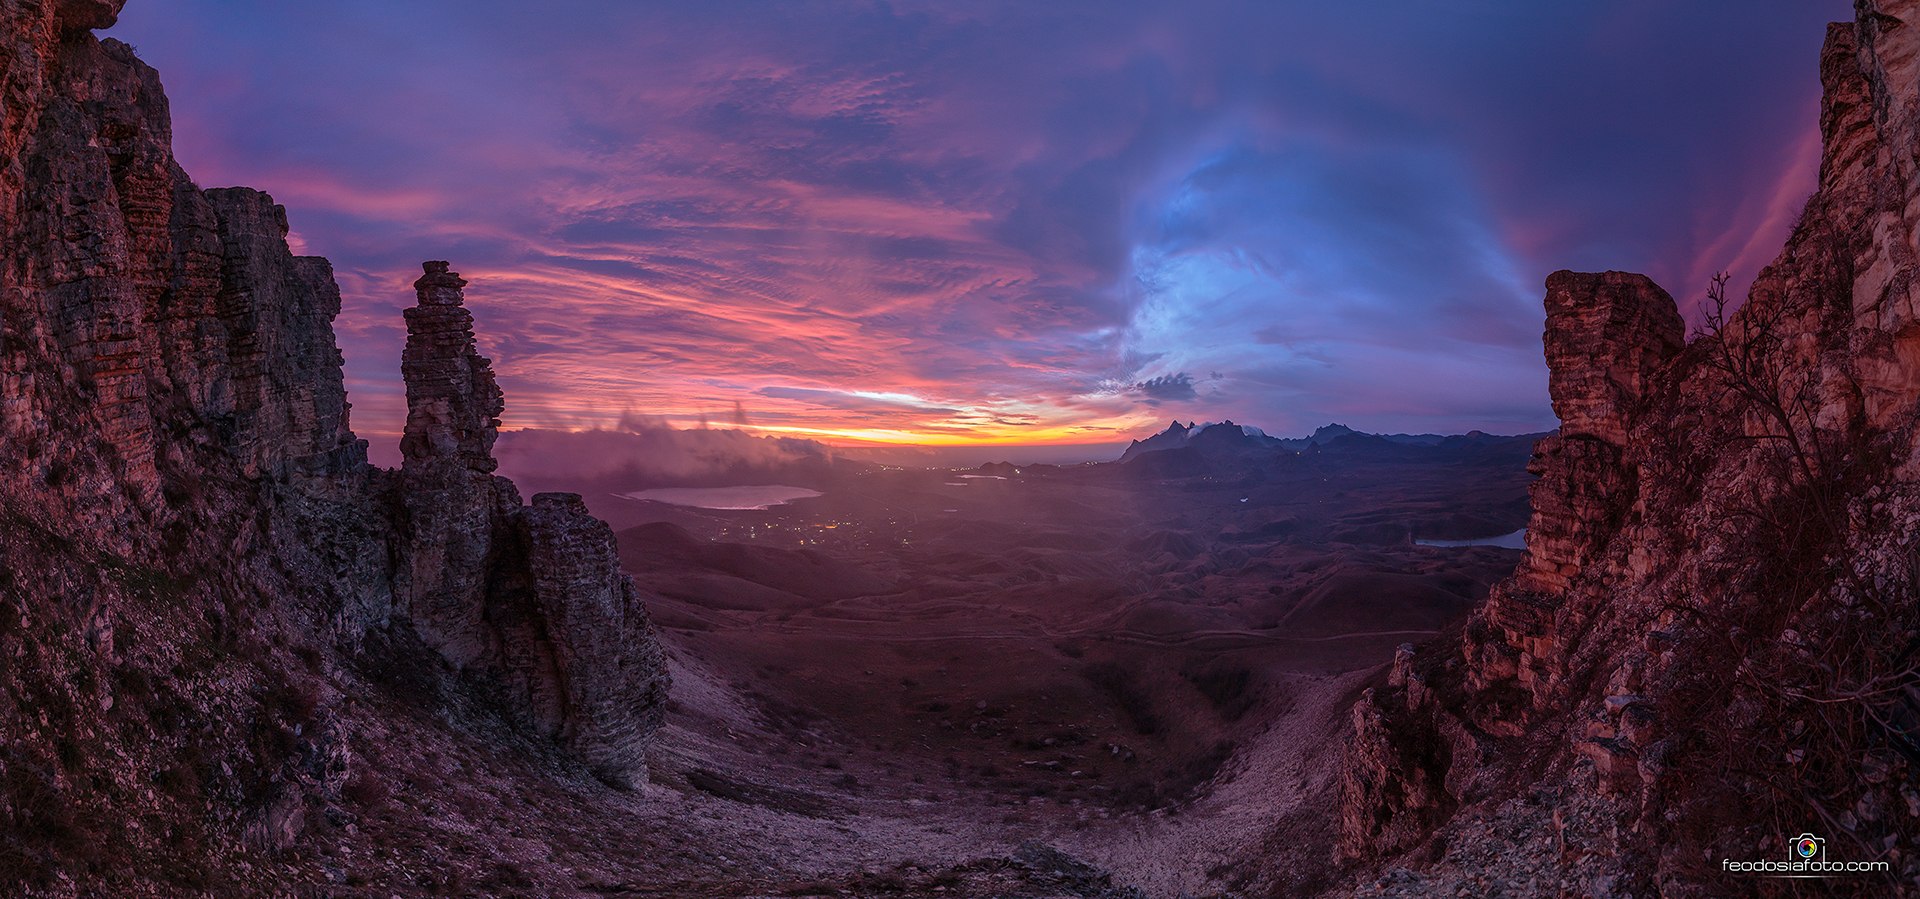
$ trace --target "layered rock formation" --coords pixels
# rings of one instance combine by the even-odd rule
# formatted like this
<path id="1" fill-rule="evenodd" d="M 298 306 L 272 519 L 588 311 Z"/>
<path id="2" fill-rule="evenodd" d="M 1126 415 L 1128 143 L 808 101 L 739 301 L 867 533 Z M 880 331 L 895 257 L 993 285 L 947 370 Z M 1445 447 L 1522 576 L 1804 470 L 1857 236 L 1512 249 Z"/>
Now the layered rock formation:
<path id="1" fill-rule="evenodd" d="M 1533 508 L 1528 530 L 1528 553 L 1514 577 L 1496 586 L 1467 636 L 1467 653 L 1476 663 L 1468 673 L 1473 688 L 1487 700 L 1482 724 L 1497 733 L 1517 733 L 1536 709 L 1553 697 L 1552 684 L 1562 674 L 1554 663 L 1566 649 L 1559 639 L 1562 625 L 1577 630 L 1594 606 L 1608 601 L 1608 592 L 1591 584 L 1575 588 L 1595 549 L 1607 546 L 1628 518 L 1639 497 L 1628 458 L 1630 428 L 1656 392 L 1657 380 L 1684 347 L 1684 327 L 1671 296 L 1642 275 L 1615 272 L 1584 274 L 1562 271 L 1547 278 L 1545 345 L 1553 406 L 1562 423 L 1559 432 L 1538 442 L 1529 471 L 1538 477 L 1529 490 Z M 1509 685 L 1523 695 L 1511 703 L 1501 690 Z"/>
<path id="2" fill-rule="evenodd" d="M 398 493 L 404 510 L 405 563 L 398 575 L 400 612 L 416 633 L 452 664 L 503 687 L 522 720 L 572 749 L 596 774 L 614 785 L 628 786 L 645 774 L 643 746 L 660 721 L 667 684 L 665 667 L 646 612 L 630 579 L 621 573 L 612 528 L 590 516 L 577 494 L 537 494 L 531 508 L 523 507 L 513 482 L 491 474 L 498 466 L 491 452 L 505 403 L 487 358 L 479 354 L 462 290 L 466 283 L 442 261 L 431 261 L 415 285 L 419 305 L 406 311 L 408 338 L 402 366 L 409 404 Z"/>
<path id="3" fill-rule="evenodd" d="M 410 401 L 405 467 L 398 473 L 372 468 L 352 430 L 332 322 L 341 304 L 328 262 L 289 252 L 286 212 L 263 193 L 242 188 L 201 191 L 172 159 L 167 103 L 156 75 L 124 44 L 91 36 L 119 13 L 117 0 L 0 0 L 0 255 L 0 656 L 0 893 L 74 867 L 72 853 L 114 846 L 112 861 L 165 880 L 173 862 L 251 846 L 277 851 L 321 817 L 337 825 L 355 731 L 379 715 L 347 699 L 404 672 L 415 696 L 444 698 L 450 727 L 515 722 L 532 753 L 550 746 L 613 783 L 644 775 L 644 747 L 664 705 L 665 671 L 639 596 L 617 567 L 611 533 L 566 496 L 539 497 L 525 508 L 510 483 L 493 476 L 490 446 L 502 402 L 445 263 L 429 264 L 403 365 Z M 206 866 L 185 866 L 181 884 L 205 877 Z"/>
<path id="4" fill-rule="evenodd" d="M 560 740 L 601 777 L 621 786 L 645 776 L 645 745 L 661 722 L 668 685 L 664 660 L 633 582 L 621 571 L 614 533 L 607 524 L 590 515 L 579 494 L 540 492 L 516 523 L 516 536 L 525 543 L 530 579 L 523 610 L 502 622 L 506 654 L 503 661 L 542 732 Z"/>
<path id="5" fill-rule="evenodd" d="M 1548 280 L 1546 345 L 1560 433 L 1538 445 L 1527 557 L 1456 639 L 1410 652 L 1356 710 L 1342 792 L 1342 855 L 1374 861 L 1408 851 L 1418 870 L 1368 888 L 1416 895 L 1463 885 L 1599 895 L 1711 896 L 1752 893 L 1782 885 L 1727 873 L 1721 859 L 1784 858 L 1784 841 L 1807 830 L 1827 838 L 1827 859 L 1886 862 L 1887 871 L 1845 884 L 1874 892 L 1920 891 L 1920 677 L 1913 660 L 1920 633 L 1920 328 L 1914 278 L 1920 209 L 1920 1 L 1860 0 L 1855 22 L 1831 26 L 1821 60 L 1823 156 L 1819 184 L 1778 259 L 1758 276 L 1743 307 L 1725 319 L 1708 307 L 1700 335 L 1685 344 L 1673 299 L 1641 275 L 1557 273 Z"/>
<path id="6" fill-rule="evenodd" d="M 472 315 L 463 307 L 462 280 L 443 262 L 429 262 L 415 285 L 419 305 L 404 312 L 409 333 L 402 364 L 409 412 L 402 441 L 404 495 L 409 517 L 406 611 L 421 636 L 456 665 L 472 665 L 491 650 L 485 615 L 497 540 L 507 530 L 506 519 L 522 504 L 513 484 L 490 474 L 497 467 L 490 453 L 505 404 L 487 359 L 476 351 Z"/>

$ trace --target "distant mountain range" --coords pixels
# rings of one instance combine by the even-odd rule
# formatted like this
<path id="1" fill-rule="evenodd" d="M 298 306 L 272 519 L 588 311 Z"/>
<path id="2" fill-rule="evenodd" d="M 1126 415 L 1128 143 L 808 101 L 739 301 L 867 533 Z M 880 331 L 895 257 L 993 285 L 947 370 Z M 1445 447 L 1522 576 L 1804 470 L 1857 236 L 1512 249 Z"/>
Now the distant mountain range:
<path id="1" fill-rule="evenodd" d="M 502 472 L 531 490 L 560 490 L 592 494 L 674 486 L 722 486 L 778 483 L 819 489 L 875 466 L 957 468 L 1006 463 L 1010 454 L 1019 460 L 1008 468 L 1069 464 L 1111 456 L 1117 445 L 1069 447 L 837 447 L 802 438 L 760 436 L 734 429 L 682 429 L 652 425 L 590 431 L 526 430 L 502 431 L 495 452 Z M 1130 443 L 1116 461 L 1122 466 L 1153 455 L 1155 471 L 1175 472 L 1195 465 L 1228 467 L 1270 454 L 1321 452 L 1395 454 L 1419 448 L 1474 448 L 1517 439 L 1528 446 L 1539 436 L 1499 437 L 1474 431 L 1464 435 L 1412 434 L 1373 435 L 1336 423 L 1324 425 L 1305 437 L 1277 438 L 1258 428 L 1229 422 L 1173 422 L 1160 432 Z M 1194 450 L 1171 457 L 1156 455 L 1175 450 Z"/>
<path id="2" fill-rule="evenodd" d="M 1299 452 L 1332 445 L 1343 440 L 1358 444 L 1377 442 L 1408 446 L 1440 446 L 1452 443 L 1468 444 L 1491 441 L 1505 441 L 1513 438 L 1488 434 L 1477 430 L 1461 435 L 1417 434 L 1373 434 L 1356 430 L 1342 424 L 1332 423 L 1322 426 L 1306 437 L 1294 438 L 1274 438 L 1258 428 L 1227 421 L 1183 424 L 1176 419 L 1164 430 L 1144 439 L 1132 441 L 1118 461 L 1126 463 L 1147 454 L 1182 449 L 1194 449 L 1211 454 L 1266 450 L 1284 450 Z"/>

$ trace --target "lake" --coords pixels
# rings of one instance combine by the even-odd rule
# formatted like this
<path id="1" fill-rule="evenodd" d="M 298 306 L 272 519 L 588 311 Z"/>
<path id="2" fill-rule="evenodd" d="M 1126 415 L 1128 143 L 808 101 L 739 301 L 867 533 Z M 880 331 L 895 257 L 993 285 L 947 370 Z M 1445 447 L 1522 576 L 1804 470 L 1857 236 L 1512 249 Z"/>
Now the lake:
<path id="1" fill-rule="evenodd" d="M 1491 546 L 1514 549 L 1525 549 L 1526 528 L 1508 534 L 1490 537 L 1462 540 L 1433 540 L 1421 539 L 1414 541 L 1419 545 L 1442 547 L 1481 546 Z"/>
<path id="2" fill-rule="evenodd" d="M 623 498 L 699 508 L 722 510 L 764 510 L 796 500 L 821 496 L 820 491 L 784 485 L 753 485 L 751 486 L 660 488 L 620 494 Z"/>

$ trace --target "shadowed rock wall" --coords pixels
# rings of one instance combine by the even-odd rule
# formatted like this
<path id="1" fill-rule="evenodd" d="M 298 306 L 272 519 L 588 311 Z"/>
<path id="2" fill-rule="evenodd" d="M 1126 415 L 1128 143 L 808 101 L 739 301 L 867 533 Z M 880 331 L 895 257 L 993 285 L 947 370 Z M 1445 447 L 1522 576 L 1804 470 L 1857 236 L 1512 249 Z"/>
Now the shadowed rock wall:
<path id="1" fill-rule="evenodd" d="M 1745 303 L 1722 323 L 1711 319 L 1688 344 L 1673 299 L 1642 275 L 1557 273 L 1547 280 L 1545 345 L 1560 432 L 1537 445 L 1527 556 L 1456 639 L 1407 652 L 1386 687 L 1371 691 L 1356 710 L 1343 789 L 1342 857 L 1375 861 L 1424 846 L 1425 871 L 1406 885 L 1410 894 L 1465 883 L 1527 883 L 1547 872 L 1564 887 L 1604 895 L 1714 896 L 1769 889 L 1779 884 L 1728 879 L 1720 859 L 1782 858 L 1784 840 L 1807 830 L 1827 837 L 1828 859 L 1887 861 L 1891 872 L 1851 883 L 1869 892 L 1920 891 L 1920 679 L 1913 664 L 1920 635 L 1920 297 L 1916 297 L 1916 235 L 1920 233 L 1920 1 L 1859 0 L 1854 22 L 1830 26 L 1820 60 L 1824 149 L 1817 187 L 1778 258 L 1756 277 Z"/>

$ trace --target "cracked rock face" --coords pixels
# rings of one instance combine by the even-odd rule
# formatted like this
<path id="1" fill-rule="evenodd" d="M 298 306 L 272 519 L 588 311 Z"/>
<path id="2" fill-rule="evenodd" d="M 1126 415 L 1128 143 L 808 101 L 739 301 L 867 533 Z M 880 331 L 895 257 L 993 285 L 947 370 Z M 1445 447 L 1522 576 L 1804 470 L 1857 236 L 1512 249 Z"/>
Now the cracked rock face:
<path id="1" fill-rule="evenodd" d="M 1467 654 L 1479 663 L 1470 675 L 1477 686 L 1495 695 L 1501 687 L 1524 694 L 1520 708 L 1546 703 L 1562 652 L 1560 628 L 1569 614 L 1585 615 L 1580 601 L 1600 598 L 1575 589 L 1583 570 L 1616 533 L 1636 499 L 1636 485 L 1625 460 L 1629 436 L 1658 387 L 1658 379 L 1684 348 L 1684 326 L 1671 296 L 1643 275 L 1615 272 L 1591 274 L 1560 271 L 1547 278 L 1545 348 L 1550 372 L 1549 391 L 1562 428 L 1538 444 L 1529 471 L 1538 477 L 1529 490 L 1533 508 L 1527 535 L 1528 553 L 1514 577 L 1496 586 L 1467 639 Z M 1515 732 L 1530 714 L 1497 702 L 1481 722 L 1495 732 Z"/>
<path id="2" fill-rule="evenodd" d="M 660 724 L 668 686 L 664 659 L 632 580 L 619 570 L 617 546 L 612 528 L 590 515 L 577 493 L 541 493 L 521 516 L 532 576 L 526 622 L 540 622 L 545 641 L 515 640 L 517 662 L 511 668 L 526 672 L 528 701 L 540 726 L 567 743 L 587 765 L 608 782 L 626 787 L 645 777 L 644 745 Z"/>
<path id="3" fill-rule="evenodd" d="M 418 306 L 404 311 L 409 334 L 402 365 L 409 412 L 401 447 L 408 468 L 420 468 L 439 462 L 451 462 L 477 472 L 491 472 L 497 467 L 491 453 L 505 404 L 488 360 L 475 347 L 472 315 L 464 308 L 463 279 L 450 271 L 447 261 L 424 262 L 424 275 L 415 282 Z"/>
<path id="4" fill-rule="evenodd" d="M 1730 887 L 1713 859 L 1776 857 L 1781 839 L 1806 828 L 1827 836 L 1829 857 L 1891 859 L 1894 884 L 1920 892 L 1919 816 L 1895 812 L 1920 775 L 1913 758 L 1883 748 L 1920 745 L 1920 694 L 1871 688 L 1902 676 L 1920 617 L 1920 311 L 1915 285 L 1920 254 L 1920 0 L 1858 0 L 1855 21 L 1830 26 L 1821 56 L 1823 154 L 1818 187 L 1778 258 L 1762 272 L 1725 328 L 1686 343 L 1673 299 L 1642 275 L 1556 273 L 1547 281 L 1545 345 L 1560 432 L 1537 445 L 1527 553 L 1513 577 L 1496 586 L 1461 638 L 1422 649 L 1431 679 L 1400 672 L 1356 708 L 1342 796 L 1343 850 L 1375 861 L 1423 844 L 1437 860 L 1390 893 L 1407 895 L 1527 883 L 1545 869 L 1565 875 L 1555 889 L 1671 896 L 1722 896 Z M 1579 841 L 1529 842 L 1522 830 L 1559 832 L 1575 819 L 1611 822 Z M 1504 835 L 1483 822 L 1526 818 Z"/>
<path id="5" fill-rule="evenodd" d="M 491 448 L 503 402 L 488 363 L 476 350 L 457 275 L 432 262 L 420 281 L 403 366 L 410 406 L 402 471 L 374 469 L 354 432 L 332 325 L 342 306 L 329 263 L 289 251 L 287 210 L 250 188 L 199 189 L 173 159 L 168 105 L 157 75 L 124 44 L 89 33 L 114 22 L 121 0 L 0 0 L 0 382 L 0 623 L 8 648 L 0 693 L 0 776 L 41 778 L 62 739 L 119 762 L 82 801 L 116 795 L 125 807 L 88 811 L 94 821 L 187 820 L 284 848 L 338 791 L 351 763 L 331 693 L 298 685 L 315 668 L 338 671 L 349 652 L 363 670 L 444 670 L 416 658 L 437 653 L 459 671 L 435 689 L 504 691 L 506 716 L 614 784 L 645 777 L 645 746 L 660 717 L 668 681 L 641 598 L 617 566 L 610 533 L 577 503 L 544 498 L 527 508 L 510 482 L 495 476 Z M 221 802 L 185 809 L 143 781 L 188 753 L 204 760 L 192 777 Z M 130 677 L 164 695 L 166 728 L 109 727 L 103 712 L 132 703 L 117 686 Z M 152 831 L 108 834 L 132 856 L 173 851 Z M 306 770 L 321 737 L 334 764 L 323 777 Z M 251 740 L 277 723 L 288 725 L 286 740 Z"/>
<path id="6" fill-rule="evenodd" d="M 331 322 L 340 312 L 340 295 L 328 261 L 320 257 L 293 257 L 286 246 L 287 212 L 266 194 L 243 187 L 205 191 L 219 225 L 225 288 L 216 295 L 215 311 L 230 327 L 228 346 L 233 382 L 224 389 L 208 388 L 231 399 L 243 471 L 250 476 L 285 477 L 290 466 L 311 472 L 344 471 L 364 463 L 364 442 L 354 438 L 349 426 L 349 410 L 341 374 L 343 359 L 331 336 Z"/>
<path id="7" fill-rule="evenodd" d="M 511 483 L 494 477 L 491 448 L 504 404 L 487 359 L 476 351 L 472 315 L 463 307 L 462 280 L 443 262 L 428 262 L 415 286 L 419 305 L 404 311 L 409 333 L 402 364 L 409 411 L 403 440 L 402 492 L 409 530 L 406 611 L 413 626 L 424 640 L 459 668 L 475 664 L 493 650 L 494 637 L 485 620 L 487 598 L 500 555 L 499 536 L 507 532 L 507 518 L 521 503 Z"/>
<path id="8" fill-rule="evenodd" d="M 490 474 L 497 466 L 491 452 L 504 404 L 488 359 L 478 353 L 462 289 L 467 284 L 442 261 L 429 261 L 416 285 L 418 305 L 405 311 L 410 335 L 402 362 L 409 404 L 401 482 L 408 530 L 405 605 L 412 628 L 453 665 L 505 688 L 524 721 L 542 735 L 556 739 L 607 783 L 625 787 L 645 778 L 645 743 L 659 725 L 667 687 L 665 664 L 643 605 L 631 580 L 620 569 L 612 529 L 589 514 L 577 494 L 540 494 L 525 508 L 512 482 Z"/>
<path id="9" fill-rule="evenodd" d="M 1684 346 L 1685 329 L 1672 298 L 1644 275 L 1619 272 L 1588 274 L 1560 270 L 1547 278 L 1545 348 L 1550 375 L 1549 389 L 1563 438 L 1594 438 L 1618 446 L 1626 444 L 1633 414 L 1653 391 L 1655 376 Z"/>
<path id="10" fill-rule="evenodd" d="M 87 31 L 108 28 L 115 24 L 126 0 L 60 0 L 56 7 L 56 20 L 62 33 L 82 33 Z"/>

